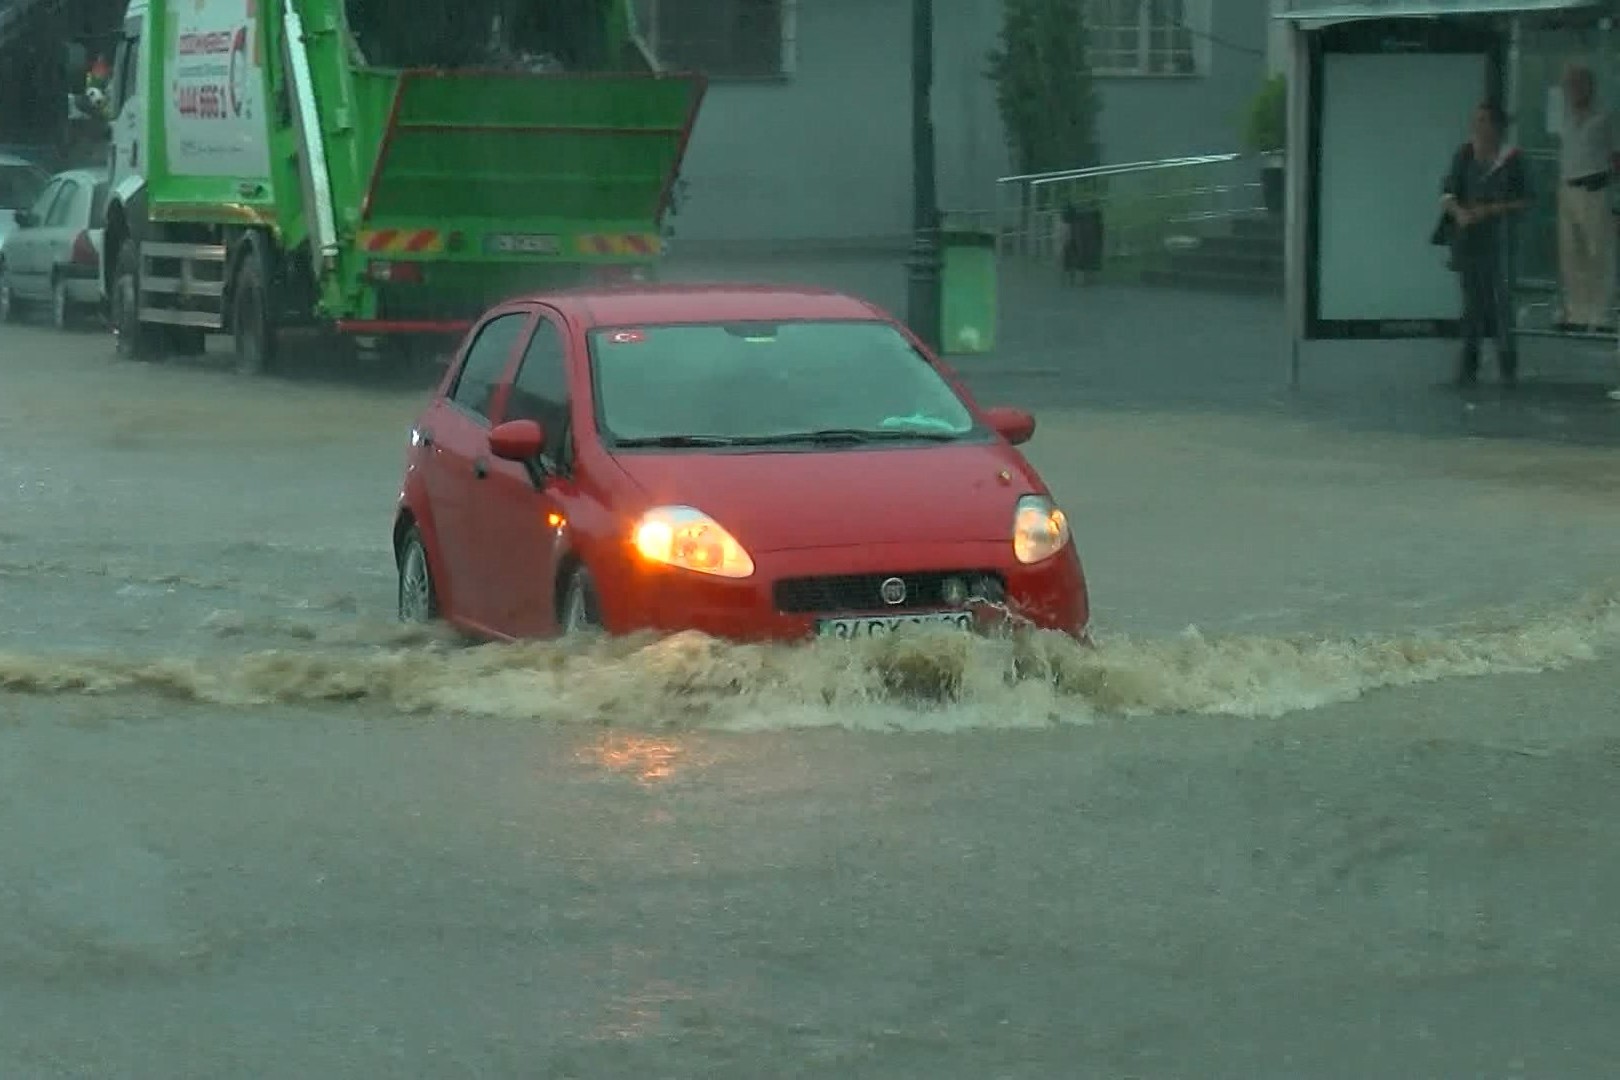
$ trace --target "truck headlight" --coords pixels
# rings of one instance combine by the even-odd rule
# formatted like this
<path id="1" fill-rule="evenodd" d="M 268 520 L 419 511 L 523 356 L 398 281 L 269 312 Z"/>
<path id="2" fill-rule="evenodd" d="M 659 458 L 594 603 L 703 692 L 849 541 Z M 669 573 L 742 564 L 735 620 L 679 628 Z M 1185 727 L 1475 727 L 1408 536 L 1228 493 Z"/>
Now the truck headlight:
<path id="1" fill-rule="evenodd" d="M 1066 515 L 1048 497 L 1029 495 L 1021 498 L 1017 505 L 1013 530 L 1013 544 L 1015 556 L 1023 564 L 1034 564 L 1049 558 L 1061 551 L 1070 539 L 1070 531 Z"/>
<path id="2" fill-rule="evenodd" d="M 737 540 L 707 514 L 688 506 L 666 506 L 649 510 L 638 521 L 633 536 L 636 551 L 646 560 L 699 573 L 728 578 L 746 578 L 753 574 L 755 568 L 751 557 Z"/>

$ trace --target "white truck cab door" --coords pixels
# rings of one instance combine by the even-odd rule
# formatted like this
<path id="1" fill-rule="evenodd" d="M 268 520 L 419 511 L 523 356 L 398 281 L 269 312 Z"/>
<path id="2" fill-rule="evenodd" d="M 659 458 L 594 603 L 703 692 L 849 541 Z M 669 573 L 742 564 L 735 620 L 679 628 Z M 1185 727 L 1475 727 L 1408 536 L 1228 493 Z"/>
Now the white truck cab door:
<path id="1" fill-rule="evenodd" d="M 142 49 L 146 7 L 145 3 L 132 3 L 126 13 L 123 36 L 116 53 L 110 104 L 112 114 L 109 171 L 109 189 L 113 191 L 128 190 L 130 178 L 143 176 L 146 148 L 142 146 L 145 133 L 144 112 L 146 103 L 142 88 Z"/>

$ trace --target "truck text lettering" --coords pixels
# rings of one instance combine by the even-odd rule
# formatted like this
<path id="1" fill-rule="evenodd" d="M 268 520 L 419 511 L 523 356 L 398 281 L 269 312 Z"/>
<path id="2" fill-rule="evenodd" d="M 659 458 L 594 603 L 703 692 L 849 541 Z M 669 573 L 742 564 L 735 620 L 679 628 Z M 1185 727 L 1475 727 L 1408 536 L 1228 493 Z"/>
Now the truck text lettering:
<path id="1" fill-rule="evenodd" d="M 212 55 L 228 53 L 232 47 L 234 36 L 233 31 L 213 31 L 211 32 L 182 34 L 179 38 L 178 46 L 179 56 Z"/>
<path id="2" fill-rule="evenodd" d="M 212 119 L 225 118 L 225 90 L 220 85 L 182 85 L 177 90 L 177 105 L 180 116 L 202 119 Z"/>

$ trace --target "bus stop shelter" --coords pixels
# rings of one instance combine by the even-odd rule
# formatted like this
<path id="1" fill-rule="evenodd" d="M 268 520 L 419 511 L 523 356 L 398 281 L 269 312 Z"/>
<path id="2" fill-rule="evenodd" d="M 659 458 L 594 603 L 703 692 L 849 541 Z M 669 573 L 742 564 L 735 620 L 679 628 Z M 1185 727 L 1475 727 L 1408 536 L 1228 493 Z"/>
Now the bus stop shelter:
<path id="1" fill-rule="evenodd" d="M 1439 212 L 1440 183 L 1451 154 L 1465 138 L 1471 109 L 1489 95 L 1505 105 L 1513 125 L 1508 136 L 1526 153 L 1536 205 L 1521 224 L 1514 299 L 1522 335 L 1592 339 L 1595 335 L 1563 332 L 1538 324 L 1535 313 L 1552 309 L 1557 277 L 1555 198 L 1558 156 L 1553 117 L 1559 74 L 1568 57 L 1579 56 L 1594 69 L 1603 106 L 1620 105 L 1615 76 L 1613 22 L 1620 0 L 1282 0 L 1288 40 L 1287 166 L 1285 287 L 1290 385 L 1300 382 L 1302 345 L 1317 340 L 1458 337 L 1461 292 L 1442 249 L 1428 243 Z"/>

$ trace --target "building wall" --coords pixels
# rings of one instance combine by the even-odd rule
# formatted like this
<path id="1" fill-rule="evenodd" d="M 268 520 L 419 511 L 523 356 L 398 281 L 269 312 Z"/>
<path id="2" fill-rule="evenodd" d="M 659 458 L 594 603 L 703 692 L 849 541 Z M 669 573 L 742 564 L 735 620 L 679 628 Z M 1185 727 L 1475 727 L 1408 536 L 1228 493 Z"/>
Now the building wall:
<path id="1" fill-rule="evenodd" d="M 910 79 L 910 3 L 906 0 L 801 0 L 797 15 L 795 73 L 781 82 L 712 82 L 683 170 L 687 189 L 675 226 L 677 246 L 729 242 L 898 242 L 909 232 L 911 216 Z M 1215 5 L 1214 36 L 1242 44 L 1248 53 L 1211 45 L 1207 77 L 1098 80 L 1104 104 L 1099 129 L 1105 161 L 1121 161 L 1236 149 L 1239 117 L 1264 72 L 1266 0 L 1209 0 Z M 940 204 L 948 209 L 988 209 L 994 205 L 996 179 L 1011 171 L 984 57 L 997 41 L 1001 6 L 993 0 L 936 0 L 935 118 Z"/>
<path id="2" fill-rule="evenodd" d="M 1207 0 L 1208 34 L 1200 43 L 1203 75 L 1188 77 L 1160 78 L 1099 78 L 1103 105 L 1098 127 L 1104 159 L 1111 162 L 1127 162 L 1177 156 L 1231 152 L 1242 149 L 1241 137 L 1248 106 L 1266 76 L 1270 0 Z"/>

